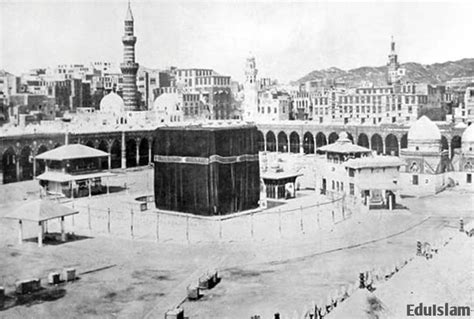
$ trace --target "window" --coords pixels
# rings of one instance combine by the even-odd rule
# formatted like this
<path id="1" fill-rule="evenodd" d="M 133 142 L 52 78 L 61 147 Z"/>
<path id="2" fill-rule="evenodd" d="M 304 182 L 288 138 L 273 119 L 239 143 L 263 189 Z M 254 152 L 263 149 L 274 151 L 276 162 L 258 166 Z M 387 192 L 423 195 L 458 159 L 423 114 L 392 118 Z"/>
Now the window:
<path id="1" fill-rule="evenodd" d="M 335 183 L 336 182 L 332 181 L 332 190 L 335 190 Z"/>
<path id="2" fill-rule="evenodd" d="M 355 169 L 349 168 L 349 172 L 347 173 L 349 173 L 349 177 L 354 177 L 355 173 Z"/>
<path id="3" fill-rule="evenodd" d="M 353 183 L 349 183 L 350 192 L 349 190 L 350 195 L 354 195 L 355 191 L 354 193 L 354 184 Z"/>
<path id="4" fill-rule="evenodd" d="M 472 182 L 472 174 L 468 173 L 466 176 L 466 183 L 467 183 L 471 184 Z"/>
<path id="5" fill-rule="evenodd" d="M 413 175 L 412 178 L 412 184 L 414 185 L 418 185 L 418 175 Z"/>

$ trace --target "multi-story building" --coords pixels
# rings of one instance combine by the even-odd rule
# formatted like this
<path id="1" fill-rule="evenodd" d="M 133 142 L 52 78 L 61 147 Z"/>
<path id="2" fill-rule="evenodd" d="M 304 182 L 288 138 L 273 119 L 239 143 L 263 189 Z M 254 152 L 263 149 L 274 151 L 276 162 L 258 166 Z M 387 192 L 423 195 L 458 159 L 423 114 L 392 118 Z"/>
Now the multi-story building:
<path id="1" fill-rule="evenodd" d="M 290 101 L 291 99 L 289 94 L 285 92 L 273 89 L 265 91 L 259 92 L 258 97 L 258 101 L 257 114 L 253 117 L 258 118 L 262 121 L 285 121 L 290 119 Z"/>
<path id="2" fill-rule="evenodd" d="M 470 86 L 472 87 L 467 87 L 464 93 L 464 98 L 454 110 L 454 119 L 455 123 L 461 122 L 470 125 L 474 122 L 474 86 Z"/>

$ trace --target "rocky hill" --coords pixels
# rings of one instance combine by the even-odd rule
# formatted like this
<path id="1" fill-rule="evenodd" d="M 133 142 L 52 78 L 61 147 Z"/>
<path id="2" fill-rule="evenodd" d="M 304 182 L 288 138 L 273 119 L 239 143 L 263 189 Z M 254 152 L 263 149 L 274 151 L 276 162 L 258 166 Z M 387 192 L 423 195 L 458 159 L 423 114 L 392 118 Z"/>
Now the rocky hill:
<path id="1" fill-rule="evenodd" d="M 406 69 L 406 73 L 405 80 L 412 81 L 435 84 L 441 84 L 456 77 L 474 76 L 474 58 L 467 58 L 456 61 L 451 61 L 426 65 L 412 62 L 401 64 L 401 67 Z M 376 85 L 384 85 L 386 82 L 386 66 L 375 67 L 365 66 L 346 71 L 334 67 L 323 70 L 316 70 L 309 73 L 295 82 L 299 84 L 312 80 L 324 80 L 342 82 L 351 87 L 359 86 L 370 81 Z"/>

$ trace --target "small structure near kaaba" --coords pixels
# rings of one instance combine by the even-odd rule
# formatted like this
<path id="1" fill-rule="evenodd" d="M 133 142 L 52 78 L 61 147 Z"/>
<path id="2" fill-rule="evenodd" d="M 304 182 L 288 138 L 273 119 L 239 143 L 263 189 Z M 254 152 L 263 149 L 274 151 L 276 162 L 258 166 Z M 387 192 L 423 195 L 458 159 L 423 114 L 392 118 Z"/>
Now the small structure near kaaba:
<path id="1" fill-rule="evenodd" d="M 296 197 L 296 178 L 303 175 L 295 172 L 286 172 L 282 169 L 278 167 L 272 167 L 264 172 L 263 172 L 261 177 L 264 181 L 266 197 L 272 199 L 288 199 Z"/>
<path id="2" fill-rule="evenodd" d="M 52 194 L 69 197 L 74 197 L 89 196 L 103 192 L 102 178 L 114 176 L 111 172 L 105 171 L 103 166 L 107 165 L 107 157 L 109 158 L 108 163 L 110 163 L 110 154 L 81 144 L 68 144 L 43 153 L 37 156 L 35 160 L 44 160 L 46 163 L 44 173 L 36 177 L 47 194 Z M 108 183 L 106 187 L 108 193 Z"/>
<path id="3" fill-rule="evenodd" d="M 221 215 L 257 208 L 260 194 L 260 183 L 257 141 L 257 128 L 251 125 L 203 124 L 204 125 L 164 127 L 157 129 L 155 133 L 154 157 L 155 169 L 155 202 L 158 209 L 182 212 L 208 216 Z"/>
<path id="4" fill-rule="evenodd" d="M 23 221 L 30 221 L 36 223 L 39 229 L 38 236 L 38 246 L 42 248 L 43 242 L 43 238 L 45 230 L 47 227 L 47 221 L 53 219 L 58 218 L 60 219 L 61 235 L 61 241 L 66 241 L 65 224 L 64 226 L 65 217 L 77 214 L 79 212 L 70 208 L 47 199 L 39 199 L 27 203 L 21 206 L 3 218 L 17 219 L 19 222 L 19 237 L 18 237 L 20 245 L 23 241 Z"/>

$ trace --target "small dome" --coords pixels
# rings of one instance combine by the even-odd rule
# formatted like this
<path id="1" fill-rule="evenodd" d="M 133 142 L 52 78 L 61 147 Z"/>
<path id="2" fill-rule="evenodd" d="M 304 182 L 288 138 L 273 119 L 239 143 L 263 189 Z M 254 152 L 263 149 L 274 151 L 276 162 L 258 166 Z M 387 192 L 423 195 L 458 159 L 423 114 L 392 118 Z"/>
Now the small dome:
<path id="1" fill-rule="evenodd" d="M 125 106 L 123 100 L 119 95 L 114 92 L 111 92 L 105 96 L 101 99 L 100 106 L 100 111 L 104 113 L 108 113 L 119 114 L 123 113 L 125 110 Z"/>
<path id="2" fill-rule="evenodd" d="M 344 131 L 340 133 L 338 138 L 337 142 L 342 143 L 352 143 L 347 132 Z"/>
<path id="3" fill-rule="evenodd" d="M 408 132 L 408 140 L 424 141 L 441 140 L 441 134 L 439 129 L 435 123 L 431 121 L 427 116 L 423 116 L 416 121 L 416 122 L 412 124 Z"/>
<path id="4" fill-rule="evenodd" d="M 468 144 L 474 143 L 474 125 L 472 124 L 471 123 L 463 132 L 461 140 L 462 140 L 462 143 L 470 143 Z"/>

